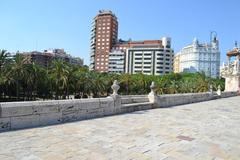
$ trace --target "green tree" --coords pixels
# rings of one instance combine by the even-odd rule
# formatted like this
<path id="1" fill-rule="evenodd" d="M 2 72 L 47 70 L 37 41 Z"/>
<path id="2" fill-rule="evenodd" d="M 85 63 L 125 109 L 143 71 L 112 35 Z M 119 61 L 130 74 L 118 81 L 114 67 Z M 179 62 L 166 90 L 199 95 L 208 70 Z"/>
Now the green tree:
<path id="1" fill-rule="evenodd" d="M 13 84 L 15 84 L 16 88 L 16 92 L 17 100 L 21 99 L 20 98 L 21 84 L 26 72 L 26 64 L 28 63 L 28 59 L 25 57 L 19 54 L 15 54 L 17 55 L 15 56 L 12 64 L 11 65 L 10 76 L 13 77 L 8 79 L 11 79 Z"/>
<path id="2" fill-rule="evenodd" d="M 61 96 L 61 98 L 66 98 L 67 91 L 68 87 L 69 75 L 70 70 L 69 66 L 65 61 L 61 60 L 54 60 L 52 64 L 52 69 L 51 67 L 50 73 L 51 81 L 52 81 L 55 92 L 55 99 L 59 99 Z M 64 97 L 63 96 L 64 94 Z"/>

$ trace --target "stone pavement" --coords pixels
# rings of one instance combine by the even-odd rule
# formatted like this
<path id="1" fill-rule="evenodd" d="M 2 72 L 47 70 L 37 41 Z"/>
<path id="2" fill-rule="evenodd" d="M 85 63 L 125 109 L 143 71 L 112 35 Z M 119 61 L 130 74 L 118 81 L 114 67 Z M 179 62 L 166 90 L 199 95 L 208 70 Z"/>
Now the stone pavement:
<path id="1" fill-rule="evenodd" d="M 7 132 L 0 133 L 0 160 L 60 160 L 64 159 L 75 160 L 129 160 L 144 160 L 148 159 L 161 160 L 240 160 L 240 97 L 232 97 L 223 99 L 179 106 L 168 108 L 163 108 L 144 111 L 140 111 L 127 114 L 82 121 L 51 126 L 36 128 Z"/>

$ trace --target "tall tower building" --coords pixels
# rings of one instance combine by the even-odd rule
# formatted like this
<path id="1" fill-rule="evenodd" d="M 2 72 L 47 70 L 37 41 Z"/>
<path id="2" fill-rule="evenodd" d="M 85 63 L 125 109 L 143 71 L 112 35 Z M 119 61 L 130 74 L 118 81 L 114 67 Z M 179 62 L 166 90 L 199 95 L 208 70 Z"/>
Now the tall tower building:
<path id="1" fill-rule="evenodd" d="M 90 64 L 90 70 L 93 70 L 101 72 L 108 72 L 109 56 L 109 54 L 113 46 L 117 41 L 118 37 L 118 23 L 117 18 L 111 11 L 105 10 L 100 10 L 97 16 L 93 19 L 91 33 L 91 43 Z"/>

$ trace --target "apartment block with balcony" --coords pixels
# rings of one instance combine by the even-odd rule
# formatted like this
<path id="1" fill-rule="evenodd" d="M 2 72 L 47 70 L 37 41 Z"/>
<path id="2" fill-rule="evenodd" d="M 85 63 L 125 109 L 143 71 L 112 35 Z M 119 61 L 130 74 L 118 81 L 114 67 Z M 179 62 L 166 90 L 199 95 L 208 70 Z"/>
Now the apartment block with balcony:
<path id="1" fill-rule="evenodd" d="M 171 47 L 171 39 L 168 37 L 164 37 L 160 40 L 140 41 L 138 41 L 130 42 L 130 47 L 127 49 L 125 61 L 125 73 L 133 74 L 140 73 L 146 74 L 149 75 L 162 75 L 167 74 L 173 71 L 173 60 L 174 52 L 172 48 Z"/>

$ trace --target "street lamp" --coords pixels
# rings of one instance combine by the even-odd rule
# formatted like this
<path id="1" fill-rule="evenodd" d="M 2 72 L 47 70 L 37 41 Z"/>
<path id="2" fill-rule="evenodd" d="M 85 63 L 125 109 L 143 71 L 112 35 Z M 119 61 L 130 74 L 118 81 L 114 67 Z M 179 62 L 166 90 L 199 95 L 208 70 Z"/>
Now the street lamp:
<path id="1" fill-rule="evenodd" d="M 211 60 L 212 54 L 212 49 L 213 35 L 215 39 L 217 36 L 217 32 L 215 31 L 211 31 L 210 34 L 210 73 L 209 71 L 210 75 L 210 78 L 212 73 L 211 74 L 212 67 L 211 69 L 212 64 L 211 66 L 212 60 L 211 62 L 212 58 Z"/>

